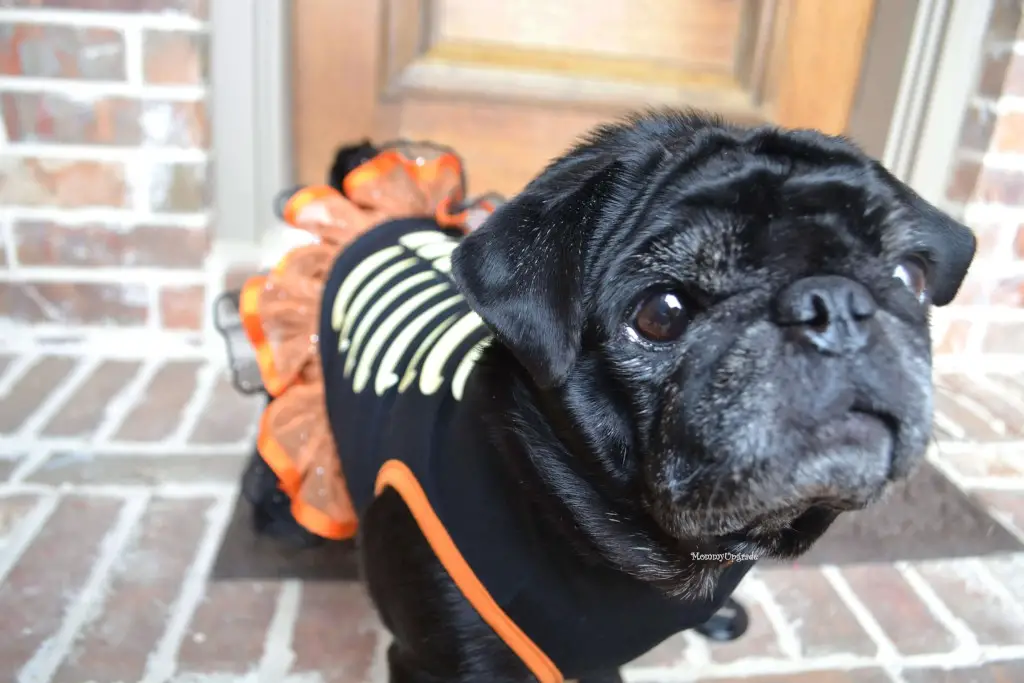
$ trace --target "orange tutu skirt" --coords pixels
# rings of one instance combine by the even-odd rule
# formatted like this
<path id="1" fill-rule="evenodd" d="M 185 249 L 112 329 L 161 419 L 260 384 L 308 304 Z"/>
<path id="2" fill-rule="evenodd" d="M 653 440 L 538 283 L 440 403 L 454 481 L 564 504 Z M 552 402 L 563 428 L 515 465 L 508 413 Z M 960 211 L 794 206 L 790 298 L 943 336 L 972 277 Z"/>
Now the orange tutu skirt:
<path id="1" fill-rule="evenodd" d="M 453 152 L 422 144 L 403 144 L 387 148 L 344 175 L 343 193 L 328 185 L 304 187 L 285 199 L 278 211 L 288 227 L 305 232 L 310 243 L 290 251 L 269 273 L 249 278 L 238 296 L 238 311 L 242 328 L 253 350 L 260 380 L 271 399 L 261 418 L 257 441 L 257 453 L 278 479 L 278 488 L 289 498 L 291 515 L 300 526 L 318 537 L 340 540 L 354 537 L 358 526 L 327 416 L 318 340 L 322 292 L 334 260 L 348 244 L 382 222 L 407 217 L 434 217 L 439 224 L 465 230 L 494 210 L 494 201 L 481 199 L 467 204 L 461 162 Z"/>

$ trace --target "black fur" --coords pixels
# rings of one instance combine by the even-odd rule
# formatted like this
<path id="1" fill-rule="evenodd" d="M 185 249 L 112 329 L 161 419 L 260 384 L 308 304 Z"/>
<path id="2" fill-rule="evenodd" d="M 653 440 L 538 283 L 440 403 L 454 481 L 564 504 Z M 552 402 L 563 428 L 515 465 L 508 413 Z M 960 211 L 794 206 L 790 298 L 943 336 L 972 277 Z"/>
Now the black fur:
<path id="1" fill-rule="evenodd" d="M 344 194 L 343 185 L 344 178 L 355 168 L 377 155 L 378 151 L 367 139 L 357 144 L 343 146 L 337 150 L 331 167 L 328 173 L 327 182 L 331 187 Z"/>
<path id="2" fill-rule="evenodd" d="M 692 560 L 694 550 L 791 557 L 807 550 L 841 512 L 870 504 L 921 460 L 931 434 L 932 386 L 928 309 L 892 273 L 911 256 L 926 265 L 931 302 L 942 306 L 953 298 L 973 256 L 974 238 L 965 228 L 929 206 L 849 142 L 807 131 L 746 130 L 700 116 L 672 112 L 645 115 L 599 129 L 548 168 L 461 244 L 453 256 L 453 272 L 461 289 L 496 336 L 477 369 L 492 399 L 477 408 L 496 436 L 497 455 L 535 506 L 538 524 L 561 539 L 550 552 L 571 552 L 658 585 L 671 594 L 706 595 L 715 584 L 720 565 Z M 395 640 L 389 655 L 393 682 L 531 681 L 525 669 L 464 600 L 439 564 L 398 496 L 388 492 L 373 503 L 361 526 L 364 564 L 371 594 Z M 795 282 L 817 275 L 834 275 L 865 288 L 876 305 L 872 314 L 837 321 L 858 327 L 866 342 L 857 350 L 829 355 L 800 341 L 802 326 L 777 320 L 776 301 Z M 638 302 L 657 291 L 677 293 L 689 310 L 689 326 L 677 342 L 660 344 L 645 341 L 630 327 Z M 618 673 L 608 672 L 590 683 L 619 681 Z"/>

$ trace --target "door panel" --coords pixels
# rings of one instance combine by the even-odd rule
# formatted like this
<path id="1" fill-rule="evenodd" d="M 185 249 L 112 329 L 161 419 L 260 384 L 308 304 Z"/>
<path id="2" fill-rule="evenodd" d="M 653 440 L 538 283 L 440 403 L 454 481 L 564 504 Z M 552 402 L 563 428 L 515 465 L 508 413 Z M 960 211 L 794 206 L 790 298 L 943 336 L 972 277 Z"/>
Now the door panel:
<path id="1" fill-rule="evenodd" d="M 472 193 L 493 190 L 511 195 L 590 126 L 634 109 L 663 105 L 704 108 L 743 123 L 765 122 L 843 132 L 856 89 L 862 53 L 872 14 L 873 0 L 558 0 L 304 0 L 293 3 L 293 114 L 297 168 L 301 182 L 321 181 L 337 143 L 369 136 L 377 141 L 399 137 L 430 139 L 453 146 L 466 158 Z"/>

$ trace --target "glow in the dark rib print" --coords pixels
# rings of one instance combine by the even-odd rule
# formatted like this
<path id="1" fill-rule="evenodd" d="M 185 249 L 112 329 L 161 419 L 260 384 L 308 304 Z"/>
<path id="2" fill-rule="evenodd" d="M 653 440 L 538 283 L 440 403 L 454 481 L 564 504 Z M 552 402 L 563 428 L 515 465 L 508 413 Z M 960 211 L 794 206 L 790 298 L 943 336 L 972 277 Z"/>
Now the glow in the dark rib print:
<path id="1" fill-rule="evenodd" d="M 473 311 L 460 316 L 450 312 L 461 300 L 450 281 L 451 254 L 457 243 L 439 232 L 425 231 L 404 235 L 399 241 L 401 245 L 386 248 L 370 256 L 353 269 L 340 286 L 332 306 L 332 328 L 339 333 L 339 353 L 345 354 L 344 375 L 353 381 L 353 392 L 362 393 L 370 384 L 378 397 L 394 387 L 402 394 L 417 385 L 423 395 L 434 395 L 444 384 L 443 371 L 467 338 L 484 327 L 482 320 Z M 465 352 L 454 369 L 451 391 L 455 400 L 461 400 L 468 376 L 486 341 L 484 340 Z M 426 329 L 431 330 L 415 350 L 407 367 L 398 376 L 398 365 L 418 336 Z M 385 317 L 384 312 L 411 290 L 438 279 L 438 273 L 444 274 L 443 282 L 428 287 L 407 298 Z M 447 291 L 454 292 L 415 316 L 416 311 L 429 301 Z M 433 271 L 408 274 L 423 260 L 430 261 Z M 374 375 L 373 369 L 379 357 L 380 362 Z M 417 256 L 408 258 L 410 250 Z M 384 266 L 376 276 L 370 276 Z"/>

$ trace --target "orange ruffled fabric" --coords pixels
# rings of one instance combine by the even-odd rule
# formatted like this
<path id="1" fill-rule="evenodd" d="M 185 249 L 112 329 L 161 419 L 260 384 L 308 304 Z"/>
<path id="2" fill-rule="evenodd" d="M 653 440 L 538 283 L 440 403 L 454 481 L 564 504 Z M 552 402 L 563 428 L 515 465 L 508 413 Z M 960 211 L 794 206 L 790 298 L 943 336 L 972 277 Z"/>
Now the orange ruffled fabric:
<path id="1" fill-rule="evenodd" d="M 345 196 L 328 186 L 305 187 L 291 196 L 282 213 L 287 224 L 312 236 L 313 243 L 291 250 L 268 274 L 251 277 L 242 288 L 240 303 L 241 322 L 254 349 L 264 387 L 273 398 L 261 418 L 257 446 L 261 457 L 277 476 L 281 490 L 291 499 L 291 512 L 299 524 L 318 536 L 339 540 L 353 537 L 358 525 L 327 418 L 318 345 L 319 315 L 323 289 L 333 261 L 348 244 L 383 221 L 407 217 L 432 216 L 445 225 L 459 225 L 465 214 L 453 215 L 447 210 L 452 202 L 463 202 L 462 172 L 458 158 L 449 152 L 432 159 L 412 158 L 393 148 L 382 152 L 349 173 L 344 181 Z"/>

